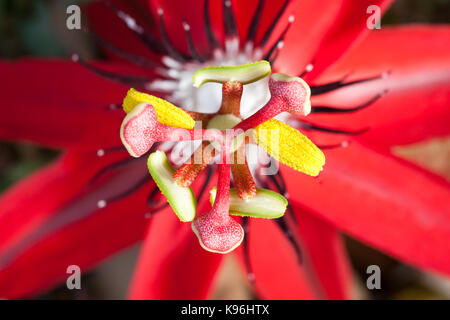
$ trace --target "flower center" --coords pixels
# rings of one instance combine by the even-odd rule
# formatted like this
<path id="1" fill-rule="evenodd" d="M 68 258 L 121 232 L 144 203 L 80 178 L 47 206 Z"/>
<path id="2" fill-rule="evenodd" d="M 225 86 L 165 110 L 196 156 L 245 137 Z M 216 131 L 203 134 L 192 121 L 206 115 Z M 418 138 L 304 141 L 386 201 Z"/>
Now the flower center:
<path id="1" fill-rule="evenodd" d="M 317 177 L 325 163 L 324 155 L 311 141 L 295 129 L 273 118 L 284 112 L 305 116 L 311 111 L 309 86 L 300 78 L 275 73 L 271 74 L 270 62 L 263 61 L 234 66 L 205 67 L 198 70 L 192 76 L 193 87 L 197 89 L 208 83 L 218 83 L 222 85 L 220 107 L 215 115 L 182 110 L 164 100 L 130 89 L 124 101 L 124 109 L 127 113 L 120 130 L 122 142 L 132 156 L 139 157 L 150 151 L 153 144 L 159 141 L 184 141 L 203 140 L 202 144 L 197 148 L 192 156 L 176 170 L 171 165 L 163 152 L 159 151 L 150 154 L 148 162 L 149 171 L 158 186 L 181 221 L 191 221 L 192 230 L 197 236 L 202 247 L 209 251 L 223 254 L 232 251 L 243 241 L 245 231 L 239 223 L 229 216 L 236 211 L 231 211 L 230 202 L 231 192 L 229 175 L 233 176 L 234 192 L 242 205 L 240 209 L 245 211 L 237 215 L 269 217 L 269 212 L 260 213 L 257 204 L 262 202 L 279 204 L 280 211 L 270 216 L 275 217 L 283 215 L 286 209 L 286 200 L 283 195 L 270 193 L 263 189 L 257 187 L 247 162 L 246 144 L 257 144 L 275 158 L 294 169 Z M 190 185 L 216 155 L 220 156 L 217 190 L 211 210 L 197 216 L 196 211 L 196 202 Z M 244 119 L 241 114 L 242 97 L 245 86 L 268 76 L 268 87 L 271 99 L 252 115 Z M 194 128 L 194 120 L 201 121 L 203 129 Z M 260 199 L 253 201 L 259 195 Z"/>

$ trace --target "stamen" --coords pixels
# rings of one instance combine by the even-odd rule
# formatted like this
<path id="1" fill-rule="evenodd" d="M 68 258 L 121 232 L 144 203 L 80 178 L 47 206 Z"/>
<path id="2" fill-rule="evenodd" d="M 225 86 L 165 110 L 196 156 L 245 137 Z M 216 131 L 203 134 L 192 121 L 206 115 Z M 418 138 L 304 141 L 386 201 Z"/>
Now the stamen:
<path id="1" fill-rule="evenodd" d="M 207 61 L 207 59 L 201 56 L 196 49 L 194 44 L 192 38 L 190 30 L 190 26 L 185 20 L 183 23 L 183 29 L 185 30 L 187 45 L 188 43 L 188 48 L 191 56 L 196 60 L 202 63 L 206 61 Z"/>
<path id="2" fill-rule="evenodd" d="M 183 62 L 187 62 L 188 58 L 174 47 L 171 42 L 169 38 L 166 30 L 164 20 L 164 16 L 163 18 L 164 12 L 162 7 L 158 8 L 159 23 L 160 31 L 162 39 L 162 42 L 165 48 L 170 56 L 178 61 Z"/>
<path id="3" fill-rule="evenodd" d="M 264 36 L 260 42 L 258 47 L 264 47 L 267 43 L 273 32 L 279 21 L 285 12 L 291 0 L 285 0 L 285 1 L 275 17 L 274 18 L 271 24 L 266 31 Z"/>
<path id="4" fill-rule="evenodd" d="M 209 1 L 211 0 L 204 0 L 204 27 L 207 38 L 210 45 L 213 50 L 214 50 L 221 47 L 214 34 L 210 19 L 209 8 Z"/>
<path id="5" fill-rule="evenodd" d="M 229 38 L 238 36 L 238 32 L 237 28 L 236 21 L 232 7 L 232 1 L 230 0 L 222 0 L 223 16 L 224 30 L 227 37 Z"/>
<path id="6" fill-rule="evenodd" d="M 380 75 L 375 76 L 361 79 L 355 80 L 348 82 L 344 82 L 348 75 L 345 76 L 341 79 L 337 81 L 331 82 L 327 84 L 319 85 L 315 86 L 311 86 L 311 94 L 314 95 L 318 95 L 330 92 L 344 87 L 369 81 L 380 79 L 384 79 L 389 76 L 389 72 L 385 72 Z"/>
<path id="7" fill-rule="evenodd" d="M 312 113 L 342 113 L 340 114 L 347 113 L 351 113 L 365 108 L 369 106 L 375 102 L 387 93 L 387 90 L 383 91 L 383 92 L 378 94 L 366 102 L 358 106 L 351 108 L 341 108 L 322 106 L 313 106 L 312 109 Z"/>
<path id="8" fill-rule="evenodd" d="M 131 112 L 134 108 L 136 106 L 142 103 L 150 103 L 154 108 L 156 112 L 158 120 L 161 123 L 168 126 L 190 129 L 194 128 L 195 122 L 189 115 L 189 114 L 182 109 L 177 107 L 169 102 L 163 99 L 144 93 L 135 90 L 132 88 L 128 91 L 123 103 L 123 108 L 126 113 Z"/>
<path id="9" fill-rule="evenodd" d="M 161 44 L 151 33 L 146 32 L 145 28 L 138 24 L 134 18 L 124 12 L 113 5 L 110 1 L 106 0 L 102 0 L 104 4 L 114 12 L 118 18 L 124 22 L 127 26 L 137 37 L 137 38 L 153 52 L 157 54 L 164 54 L 166 53 L 163 46 Z"/>
<path id="10" fill-rule="evenodd" d="M 256 128 L 256 137 L 259 145 L 267 151 L 271 156 L 292 168 L 299 171 L 312 176 L 317 176 L 320 172 L 325 164 L 325 156 L 308 138 L 295 129 L 278 120 L 272 119 L 263 123 Z"/>
<path id="11" fill-rule="evenodd" d="M 76 54 L 72 54 L 72 62 L 77 62 L 89 70 L 107 79 L 122 83 L 129 86 L 134 86 L 143 87 L 152 80 L 146 77 L 127 75 L 120 74 L 100 69 L 86 62 L 82 59 Z"/>
<path id="12" fill-rule="evenodd" d="M 254 14 L 250 24 L 247 36 L 247 38 L 246 42 L 249 43 L 253 43 L 255 39 L 256 32 L 258 28 L 261 17 L 262 11 L 264 7 L 265 3 L 265 0 L 259 0 L 257 8 Z"/>

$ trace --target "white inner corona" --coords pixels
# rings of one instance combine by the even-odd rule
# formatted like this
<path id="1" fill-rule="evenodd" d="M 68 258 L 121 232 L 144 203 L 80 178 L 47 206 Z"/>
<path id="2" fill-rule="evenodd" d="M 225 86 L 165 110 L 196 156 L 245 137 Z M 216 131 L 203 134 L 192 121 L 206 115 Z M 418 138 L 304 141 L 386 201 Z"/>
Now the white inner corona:
<path id="1" fill-rule="evenodd" d="M 216 49 L 212 59 L 203 63 L 199 62 L 195 62 L 181 63 L 167 56 L 163 58 L 163 63 L 167 66 L 168 70 L 163 72 L 174 80 L 156 80 L 150 83 L 148 87 L 150 91 L 155 90 L 166 93 L 169 100 L 179 106 L 188 110 L 205 113 L 215 113 L 220 109 L 222 95 L 221 91 L 222 85 L 217 83 L 206 83 L 202 87 L 198 88 L 193 87 L 193 74 L 200 68 L 211 66 L 234 66 L 259 61 L 262 57 L 262 52 L 259 50 L 254 50 L 250 44 L 243 50 L 239 49 L 239 39 L 230 39 L 225 42 L 225 49 Z M 246 85 L 244 87 L 241 103 L 241 115 L 245 118 L 251 115 L 268 101 L 270 97 L 268 86 L 268 76 L 254 83 Z"/>

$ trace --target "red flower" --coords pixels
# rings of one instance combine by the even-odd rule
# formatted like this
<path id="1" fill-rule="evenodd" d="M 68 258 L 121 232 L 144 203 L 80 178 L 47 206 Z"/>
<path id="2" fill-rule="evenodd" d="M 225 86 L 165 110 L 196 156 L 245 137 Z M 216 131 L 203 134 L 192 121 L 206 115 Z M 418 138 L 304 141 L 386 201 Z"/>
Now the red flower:
<path id="1" fill-rule="evenodd" d="M 67 266 L 76 264 L 85 271 L 112 254 L 142 239 L 144 244 L 131 288 L 130 298 L 207 298 L 223 256 L 202 250 L 188 224 L 180 223 L 160 199 L 146 169 L 145 159 L 132 159 L 122 150 L 118 132 L 124 113 L 115 109 L 131 86 L 166 90 L 165 98 L 179 104 L 191 97 L 181 83 L 154 81 L 157 77 L 177 78 L 193 60 L 211 60 L 213 51 L 228 43 L 228 50 L 238 50 L 229 39 L 241 39 L 239 51 L 261 49 L 276 71 L 301 74 L 312 61 L 314 69 L 302 77 L 311 85 L 313 116 L 288 120 L 310 133 L 310 137 L 324 147 L 349 141 L 348 147 L 326 150 L 327 164 L 318 181 L 281 166 L 281 173 L 264 183 L 287 194 L 293 210 L 275 222 L 255 219 L 245 222 L 248 240 L 237 254 L 251 271 L 257 295 L 264 298 L 349 298 L 350 273 L 347 259 L 337 230 L 345 232 L 399 259 L 426 269 L 450 274 L 450 231 L 449 190 L 447 181 L 390 154 L 390 146 L 411 143 L 449 134 L 450 62 L 450 28 L 443 26 L 386 27 L 368 32 L 366 8 L 374 3 L 385 9 L 391 1 L 371 0 L 234 1 L 231 8 L 228 1 L 210 1 L 209 15 L 204 16 L 203 1 L 156 1 L 114 2 L 137 20 L 101 3 L 90 8 L 95 38 L 108 49 L 110 60 L 81 66 L 72 62 L 25 59 L 14 62 L 2 62 L 0 137 L 4 139 L 26 140 L 66 150 L 59 160 L 22 181 L 3 195 L 0 201 L 0 297 L 21 298 L 35 294 L 65 280 Z M 199 178 L 204 184 L 194 184 L 194 192 L 201 195 L 216 183 L 206 174 Z M 345 112 L 341 108 L 359 105 L 365 110 Z M 208 212 L 210 206 L 204 198 L 198 212 Z M 303 264 L 298 264 L 298 249 L 302 242 Z M 145 212 L 156 213 L 147 221 Z M 105 81 L 105 77 L 119 82 Z"/>

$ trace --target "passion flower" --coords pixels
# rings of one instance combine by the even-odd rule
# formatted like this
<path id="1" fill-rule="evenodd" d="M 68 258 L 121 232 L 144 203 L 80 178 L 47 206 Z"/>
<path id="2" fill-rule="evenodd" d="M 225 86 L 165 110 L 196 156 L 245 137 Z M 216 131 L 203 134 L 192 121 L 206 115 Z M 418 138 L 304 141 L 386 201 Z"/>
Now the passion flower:
<path id="1" fill-rule="evenodd" d="M 317 180 L 281 165 L 275 175 L 262 175 L 266 166 L 258 168 L 251 159 L 237 169 L 244 178 L 249 172 L 257 186 L 231 181 L 229 213 L 272 218 L 280 215 L 289 198 L 288 208 L 282 217 L 270 221 L 245 217 L 237 219 L 246 234 L 234 257 L 244 265 L 255 297 L 269 299 L 352 299 L 352 272 L 340 234 L 345 233 L 414 267 L 444 274 L 450 274 L 449 252 L 450 222 L 448 185 L 440 178 L 391 154 L 392 147 L 450 135 L 448 97 L 450 61 L 446 45 L 450 30 L 446 25 L 382 26 L 381 30 L 367 30 L 367 6 L 379 5 L 383 12 L 392 0 L 240 0 L 144 1 L 90 1 L 83 15 L 83 22 L 89 22 L 88 34 L 103 48 L 106 60 L 88 61 L 77 55 L 71 60 L 25 58 L 0 62 L 2 89 L 0 93 L 0 136 L 1 140 L 28 141 L 62 150 L 62 156 L 3 193 L 0 200 L 0 296 L 7 299 L 35 297 L 67 278 L 66 267 L 75 263 L 83 270 L 93 269 L 106 259 L 139 242 L 143 243 L 128 297 L 135 299 L 202 299 L 210 297 L 222 267 L 223 255 L 207 253 L 200 247 L 189 223 L 181 223 L 159 190 L 147 169 L 147 157 L 131 158 L 120 140 L 118 132 L 123 118 L 122 101 L 130 87 L 155 95 L 181 107 L 196 121 L 202 120 L 206 129 L 210 116 L 231 114 L 243 121 L 234 111 L 241 88 L 237 82 L 221 89 L 234 91 L 227 103 L 220 92 L 220 85 L 210 82 L 196 89 L 191 78 L 198 69 L 209 66 L 233 66 L 266 60 L 274 71 L 300 76 L 310 85 L 312 99 L 311 114 L 306 117 L 283 113 L 276 118 L 308 135 L 326 154 L 327 164 Z M 191 186 L 197 196 L 199 214 L 212 209 L 205 199 L 209 191 L 214 200 L 214 165 L 186 161 L 173 176 L 182 187 Z M 246 120 L 270 99 L 266 78 L 242 87 L 240 115 Z M 169 155 L 189 142 L 154 144 L 149 153 L 160 150 L 153 159 L 155 164 L 166 165 L 162 150 Z M 192 154 L 208 164 L 216 161 L 220 155 L 206 139 L 201 145 L 208 150 Z M 185 124 L 167 122 L 158 104 L 152 104 L 162 125 L 192 130 L 192 120 Z M 237 124 L 237 119 L 227 116 L 211 121 L 214 125 L 224 122 Z M 224 114 L 217 113 L 222 101 L 229 107 Z M 253 144 L 246 144 L 247 156 L 255 154 Z M 269 187 L 275 196 L 264 197 Z M 175 195 L 180 190 L 169 184 Z M 233 154 L 241 159 L 244 152 Z M 217 139 L 212 144 L 221 148 Z"/>

